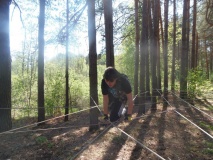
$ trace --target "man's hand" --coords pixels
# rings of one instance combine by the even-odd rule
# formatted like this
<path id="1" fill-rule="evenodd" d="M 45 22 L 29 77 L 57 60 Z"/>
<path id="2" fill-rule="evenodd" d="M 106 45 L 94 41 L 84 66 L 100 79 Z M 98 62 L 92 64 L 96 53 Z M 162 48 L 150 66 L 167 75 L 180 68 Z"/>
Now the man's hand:
<path id="1" fill-rule="evenodd" d="M 108 114 L 104 114 L 103 118 L 104 120 L 108 120 L 109 119 Z"/>
<path id="2" fill-rule="evenodd" d="M 127 121 L 132 121 L 132 115 L 131 114 L 127 114 L 127 116 L 126 114 L 124 120 Z"/>

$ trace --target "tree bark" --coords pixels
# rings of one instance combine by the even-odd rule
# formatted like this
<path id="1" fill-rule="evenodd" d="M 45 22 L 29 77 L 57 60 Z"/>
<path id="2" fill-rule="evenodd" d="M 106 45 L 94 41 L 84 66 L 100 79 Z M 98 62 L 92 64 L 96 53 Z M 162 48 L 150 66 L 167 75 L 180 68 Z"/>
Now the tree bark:
<path id="1" fill-rule="evenodd" d="M 212 76 L 213 70 L 213 47 L 211 45 L 210 50 L 210 73 Z M 211 76 L 210 75 L 210 77 L 211 77 Z"/>
<path id="2" fill-rule="evenodd" d="M 68 57 L 69 50 L 69 33 L 68 29 L 69 17 L 69 0 L 66 1 L 67 10 L 66 23 L 67 23 L 66 26 L 66 64 L 65 75 L 66 79 L 65 94 L 66 98 L 65 99 L 66 103 L 65 101 L 65 114 L 64 121 L 68 121 L 69 105 L 69 55 Z"/>
<path id="3" fill-rule="evenodd" d="M 165 40 L 164 43 L 165 41 L 164 46 L 164 99 L 165 97 L 164 102 L 164 107 L 168 106 L 167 105 L 168 93 L 168 7 L 169 3 L 168 0 L 165 0 L 164 3 L 164 17 L 165 23 L 164 30 L 165 28 L 164 35 Z"/>
<path id="4" fill-rule="evenodd" d="M 10 50 L 9 21 L 9 8 L 11 1 L 8 1 L 4 0 L 6 1 L 0 3 L 0 27 L 1 25 L 0 34 L 0 132 L 3 132 L 11 129 L 12 128 L 11 111 L 11 59 Z"/>
<path id="5" fill-rule="evenodd" d="M 157 39 L 158 39 L 157 42 L 157 66 L 156 70 L 157 68 L 156 73 L 157 71 L 156 75 L 157 73 L 157 88 L 160 92 L 160 93 L 162 92 L 161 81 L 161 64 L 160 59 L 161 55 L 160 46 L 160 34 L 159 23 L 158 25 L 158 29 L 157 34 L 158 32 Z M 161 14 L 161 10 L 160 1 L 157 1 L 158 5 L 157 3 L 158 7 L 157 10 L 158 14 L 159 18 L 158 16 L 158 22 L 161 18 L 162 21 Z M 161 29 L 163 30 L 163 28 L 161 25 Z M 162 30 L 162 34 L 164 33 Z M 165 44 L 161 45 L 164 46 L 164 45 Z"/>
<path id="6" fill-rule="evenodd" d="M 139 109 L 138 113 L 140 114 L 145 113 L 145 80 L 145 75 L 146 70 L 145 65 L 146 62 L 145 61 L 146 54 L 148 53 L 148 22 L 147 24 L 148 16 L 148 2 L 147 0 L 143 0 L 142 17 L 142 28 L 141 33 L 140 50 L 140 101 L 139 99 L 141 106 Z"/>
<path id="7" fill-rule="evenodd" d="M 195 65 L 197 68 L 199 61 L 198 63 L 198 59 L 199 53 L 198 55 L 199 43 L 198 37 L 198 33 L 196 30 L 196 41 L 195 39 L 196 43 L 195 45 L 196 47 L 195 54 L 196 52 L 195 57 Z"/>
<path id="8" fill-rule="evenodd" d="M 40 0 L 40 6 L 39 21 L 39 25 L 38 42 L 39 47 L 38 60 L 38 122 L 41 122 L 45 120 L 45 116 L 44 99 L 44 35 L 45 17 L 45 0 Z M 44 122 L 42 123 L 38 123 L 40 124 L 44 124 Z"/>
<path id="9" fill-rule="evenodd" d="M 205 55 L 206 67 L 206 78 L 209 79 L 209 60 L 207 52 L 207 44 L 205 34 L 204 32 L 204 51 Z"/>
<path id="10" fill-rule="evenodd" d="M 193 20 L 192 35 L 192 43 L 191 58 L 191 69 L 195 69 L 196 65 L 196 47 L 195 43 L 196 37 L 196 21 L 197 17 L 196 19 L 197 15 L 196 17 L 197 13 L 197 4 L 196 0 L 194 0 L 193 13 Z"/>
<path id="11" fill-rule="evenodd" d="M 105 28 L 105 34 L 106 50 L 106 65 L 107 67 L 109 66 L 113 66 L 114 68 L 114 53 L 113 36 L 113 22 L 112 13 L 113 15 L 112 10 L 112 0 L 103 0 L 104 12 Z"/>
<path id="12" fill-rule="evenodd" d="M 139 37 L 140 39 L 139 33 L 139 29 L 138 14 L 138 1 L 140 0 L 135 0 L 135 49 L 136 47 L 134 62 L 135 60 L 134 66 L 135 64 L 134 75 L 134 95 L 136 96 L 138 93 L 138 79 L 139 63 Z M 137 103 L 137 99 L 139 98 L 136 98 L 135 103 Z"/>
<path id="13" fill-rule="evenodd" d="M 154 0 L 154 6 L 153 23 L 154 28 L 153 45 L 152 62 L 152 91 L 152 110 L 156 110 L 156 104 L 157 88 L 157 82 L 156 69 L 157 51 L 158 38 L 159 32 L 159 17 L 158 12 L 159 14 L 158 9 L 159 7 L 158 6 L 159 0 Z"/>
<path id="14" fill-rule="evenodd" d="M 145 85 L 146 83 L 146 89 L 145 87 L 146 93 L 146 100 L 150 100 L 150 95 L 151 97 L 150 90 L 150 65 L 151 61 L 150 54 L 152 49 L 151 44 L 152 44 L 152 40 L 151 40 L 153 37 L 153 29 L 151 13 L 151 2 L 148 0 L 147 4 L 148 10 L 148 32 L 147 30 L 148 34 L 148 42 L 147 40 L 148 52 L 147 51 L 145 59 L 146 65 L 146 77 L 145 75 L 146 80 Z"/>
<path id="15" fill-rule="evenodd" d="M 176 0 L 174 0 L 173 9 L 173 46 L 172 61 L 172 66 L 171 81 L 171 90 L 174 91 L 175 87 L 175 65 L 176 49 Z"/>
<path id="16" fill-rule="evenodd" d="M 183 14 L 182 29 L 182 41 L 181 58 L 181 67 L 180 84 L 180 97 L 184 99 L 187 99 L 187 85 L 188 67 L 188 61 L 189 45 L 188 47 L 189 41 L 189 31 L 188 33 L 189 27 L 189 22 L 188 24 L 189 18 L 189 1 L 191 0 L 184 0 Z"/>
<path id="17" fill-rule="evenodd" d="M 97 71 L 97 60 L 96 41 L 96 32 L 95 13 L 95 0 L 89 0 L 87 1 L 88 5 L 88 28 L 89 46 L 89 73 L 90 91 L 90 97 L 91 95 L 90 102 L 90 106 L 93 106 L 98 104 L 98 90 Z M 98 115 L 99 113 L 97 108 L 91 108 L 90 111 L 90 125 L 91 123 L 89 130 L 91 131 L 95 130 L 99 128 L 98 121 Z"/>

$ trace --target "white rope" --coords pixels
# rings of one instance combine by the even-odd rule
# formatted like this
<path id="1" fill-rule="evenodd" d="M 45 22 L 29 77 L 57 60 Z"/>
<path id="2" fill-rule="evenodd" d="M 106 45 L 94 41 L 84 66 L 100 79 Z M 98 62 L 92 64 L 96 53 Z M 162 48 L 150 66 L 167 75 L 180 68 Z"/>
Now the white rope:
<path id="1" fill-rule="evenodd" d="M 190 106 L 196 109 L 206 115 L 210 117 L 211 119 L 212 121 L 213 119 L 213 117 L 200 109 L 189 103 L 183 99 L 179 97 L 175 94 L 172 92 L 171 93 L 182 101 L 186 103 Z"/>
<path id="2" fill-rule="evenodd" d="M 184 116 L 176 110 L 174 110 L 174 111 L 185 119 L 191 123 L 203 132 L 211 138 L 213 139 L 213 136 L 211 135 L 207 132 L 194 123 L 190 120 Z"/>
<path id="3" fill-rule="evenodd" d="M 174 112 L 175 112 L 180 115 L 182 117 L 198 128 L 200 130 L 211 138 L 213 139 L 213 136 L 198 126 L 200 127 L 184 116 L 176 110 L 174 109 Z M 168 104 L 172 107 L 172 105 L 166 100 L 166 98 L 162 96 L 166 102 L 167 101 Z M 157 90 L 161 94 L 161 93 Z M 174 108 L 174 107 L 173 107 Z"/>
<path id="4" fill-rule="evenodd" d="M 32 107 L 28 108 L 20 107 L 16 108 L 14 107 L 12 108 L 0 108 L 0 110 L 20 110 L 18 109 L 23 110 L 33 110 L 31 109 L 36 110 L 40 108 L 44 108 L 44 107 Z M 58 108 L 65 109 L 70 108 L 70 109 L 73 107 L 52 107 L 52 109 L 57 109 Z M 45 108 L 48 108 L 48 106 L 46 107 Z M 73 106 L 76 108 L 78 107 Z M 90 106 L 93 107 L 95 106 Z M 49 106 L 49 107 L 50 107 L 51 106 Z"/>
<path id="5" fill-rule="evenodd" d="M 128 137 L 134 141 L 139 144 L 144 148 L 148 150 L 154 154 L 159 158 L 163 160 L 165 160 L 165 159 L 155 152 L 143 144 L 139 141 L 133 137 L 131 136 L 127 133 L 118 127 L 116 125 L 108 120 L 108 122 L 110 122 L 110 124 L 111 124 L 120 131 Z M 93 99 L 92 97 L 91 97 L 94 102 L 99 110 L 99 111 L 103 117 L 103 113 L 102 112 L 96 103 Z"/>
<path id="6" fill-rule="evenodd" d="M 0 135 L 10 133 L 21 129 L 33 126 L 35 126 L 42 123 L 57 119 L 70 115 L 71 115 L 81 112 L 94 108 L 98 107 L 96 106 L 93 107 L 85 109 L 72 113 L 60 116 L 46 120 L 32 124 L 17 128 L 9 130 L 10 131 L 7 131 L 0 133 Z"/>
<path id="7" fill-rule="evenodd" d="M 15 131 L 7 133 L 8 134 L 24 133 L 31 132 L 45 131 L 52 130 L 64 129 L 68 129 L 82 127 L 95 126 L 100 125 L 104 125 L 107 123 L 100 123 L 96 124 L 90 124 L 78 125 L 74 126 L 60 127 L 51 128 L 39 129 L 31 130 L 19 131 Z"/>
<path id="8" fill-rule="evenodd" d="M 101 133 L 92 140 L 85 146 L 76 154 L 74 155 L 76 156 L 71 157 L 71 160 L 73 160 L 78 157 L 80 153 L 82 153 L 87 147 L 88 149 L 89 144 L 90 145 L 103 134 L 113 125 L 111 124 L 105 128 Z"/>

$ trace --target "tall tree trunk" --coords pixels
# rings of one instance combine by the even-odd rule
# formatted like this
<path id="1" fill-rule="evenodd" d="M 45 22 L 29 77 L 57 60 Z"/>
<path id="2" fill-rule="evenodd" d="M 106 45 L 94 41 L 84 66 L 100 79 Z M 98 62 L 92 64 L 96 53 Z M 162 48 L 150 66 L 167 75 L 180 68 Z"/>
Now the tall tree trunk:
<path id="1" fill-rule="evenodd" d="M 68 29 L 69 29 L 68 25 L 69 21 L 69 0 L 67 0 L 66 3 L 67 8 L 66 23 L 66 64 L 65 75 L 66 79 L 65 94 L 66 98 L 65 102 L 66 100 L 65 107 L 65 114 L 64 121 L 68 121 L 69 105 L 69 55 L 68 57 L 69 49 L 69 33 Z"/>
<path id="2" fill-rule="evenodd" d="M 213 47 L 211 45 L 210 50 L 210 76 L 211 80 L 210 78 L 211 82 L 213 82 L 212 73 L 213 75 Z"/>
<path id="3" fill-rule="evenodd" d="M 158 25 L 158 31 L 155 31 L 158 33 L 157 38 L 158 39 L 157 42 L 157 71 L 156 69 L 157 75 L 157 89 L 161 92 L 162 92 L 161 81 L 161 67 L 160 56 L 161 58 L 160 53 L 161 53 L 160 48 L 160 34 L 159 23 Z M 159 15 L 158 20 L 159 18 L 158 22 L 161 18 L 162 20 L 161 15 L 161 7 L 160 2 L 159 0 L 157 1 L 158 5 L 157 3 L 158 7 L 158 17 Z M 161 25 L 162 29 L 163 31 L 163 28 Z M 162 33 L 163 35 L 163 32 Z"/>
<path id="4" fill-rule="evenodd" d="M 207 45 L 206 42 L 207 44 L 206 40 L 206 36 L 204 33 L 204 51 L 205 55 L 206 67 L 206 78 L 209 79 L 209 59 L 208 61 L 209 57 L 208 59 L 207 49 Z"/>
<path id="5" fill-rule="evenodd" d="M 41 122 L 45 120 L 45 116 L 44 99 L 44 35 L 45 17 L 45 0 L 40 0 L 40 6 L 39 21 L 39 25 L 38 42 L 39 47 L 38 60 L 38 122 Z M 41 123 L 39 124 L 43 124 L 45 123 Z"/>
<path id="6" fill-rule="evenodd" d="M 175 83 L 175 65 L 176 49 L 176 0 L 174 0 L 173 5 L 173 46 L 172 61 L 172 66 L 171 81 L 171 90 L 174 91 Z"/>
<path id="7" fill-rule="evenodd" d="M 197 17 L 196 19 L 197 15 L 196 16 L 197 12 L 197 4 L 196 0 L 194 0 L 193 13 L 193 20 L 192 35 L 192 42 L 191 57 L 191 69 L 195 69 L 196 65 L 195 66 L 196 62 L 195 62 L 196 60 L 196 48 L 195 44 L 196 36 L 196 21 Z"/>
<path id="8" fill-rule="evenodd" d="M 213 47 L 211 45 L 210 47 L 210 72 L 212 75 L 213 71 Z M 210 75 L 210 77 L 211 77 L 211 76 Z"/>
<path id="9" fill-rule="evenodd" d="M 139 34 L 139 29 L 138 14 L 138 1 L 140 0 L 135 0 L 135 34 L 136 32 L 135 37 L 135 45 L 136 49 L 135 54 L 135 61 L 134 66 L 135 64 L 134 77 L 134 95 L 137 95 L 138 93 L 138 78 L 139 62 L 139 37 L 140 39 Z M 137 99 L 138 99 L 137 97 L 135 103 L 137 103 Z"/>
<path id="10" fill-rule="evenodd" d="M 188 36 L 189 38 L 188 32 L 189 26 L 188 20 L 189 22 L 189 1 L 191 0 L 184 0 L 183 14 L 182 31 L 182 43 L 181 60 L 181 67 L 180 84 L 180 97 L 184 99 L 187 99 L 187 85 L 188 67 L 188 57 L 189 49 L 188 45 L 189 43 Z"/>
<path id="11" fill-rule="evenodd" d="M 189 66 L 191 59 L 189 58 L 190 56 L 190 50 L 189 46 L 190 32 L 190 0 L 188 0 L 187 7 L 188 10 L 187 15 L 187 23 L 186 27 L 187 35 L 187 45 L 188 55 L 187 64 L 188 68 L 191 66 Z M 187 71 L 187 76 L 188 74 L 188 69 Z"/>
<path id="12" fill-rule="evenodd" d="M 148 35 L 147 39 L 148 38 L 147 42 L 148 49 L 147 48 L 148 52 L 147 51 L 145 59 L 146 65 L 146 74 L 145 76 L 146 80 L 145 85 L 146 83 L 146 99 L 150 100 L 150 95 L 151 97 L 150 90 L 150 63 L 151 59 L 150 57 L 150 53 L 152 49 L 151 44 L 152 44 L 152 40 L 150 39 L 153 39 L 153 27 L 152 23 L 151 10 L 151 2 L 148 0 L 147 4 L 148 10 Z"/>
<path id="13" fill-rule="evenodd" d="M 178 54 L 177 57 L 179 66 L 180 64 L 181 57 L 180 53 L 182 46 L 181 48 L 181 43 L 182 42 L 178 41 Z"/>
<path id="14" fill-rule="evenodd" d="M 95 14 L 95 0 L 87 0 L 88 6 L 88 28 L 89 46 L 89 72 L 90 90 L 90 97 L 91 95 L 90 102 L 90 106 L 96 105 L 96 102 L 98 105 L 98 90 L 97 71 L 97 60 L 96 41 L 96 33 Z M 95 130 L 99 128 L 98 123 L 98 115 L 99 113 L 97 108 L 91 108 L 90 111 L 90 131 Z M 96 124 L 98 125 L 93 125 Z"/>
<path id="15" fill-rule="evenodd" d="M 157 93 L 156 88 L 157 90 L 157 84 L 156 69 L 157 65 L 156 67 L 157 51 L 158 38 L 159 32 L 159 22 L 158 7 L 159 9 L 158 4 L 159 0 L 154 0 L 154 10 L 153 19 L 154 29 L 153 46 L 152 61 L 152 65 L 151 63 L 152 67 L 152 110 L 156 110 L 156 99 Z"/>
<path id="16" fill-rule="evenodd" d="M 0 132 L 3 132 L 11 129 L 12 128 L 11 111 L 11 62 L 10 47 L 9 28 L 9 8 L 11 1 L 12 0 L 5 0 L 2 2 L 0 2 L 0 27 L 1 25 L 0 34 Z"/>
<path id="17" fill-rule="evenodd" d="M 198 55 L 199 43 L 198 36 L 198 32 L 196 30 L 196 41 L 195 39 L 196 43 L 195 45 L 196 47 L 195 54 L 196 52 L 195 57 L 196 57 L 195 60 L 195 67 L 199 66 L 198 65 Z"/>
<path id="18" fill-rule="evenodd" d="M 31 54 L 31 56 L 30 60 L 31 66 L 29 80 L 28 87 L 29 85 L 28 98 L 27 96 L 28 100 L 27 106 L 28 110 L 28 118 L 30 116 L 31 108 L 31 104 L 32 92 L 33 80 L 35 72 L 35 55 Z"/>
<path id="19" fill-rule="evenodd" d="M 165 39 L 164 43 L 165 41 L 164 45 L 165 49 L 164 47 L 164 99 L 165 97 L 164 102 L 164 107 L 167 106 L 167 101 L 166 101 L 168 98 L 168 6 L 169 4 L 168 0 L 165 0 L 164 3 L 164 17 L 165 23 L 164 30 L 165 28 L 164 35 Z"/>
<path id="20" fill-rule="evenodd" d="M 143 93 L 145 92 L 145 71 L 146 73 L 145 64 L 145 56 L 148 52 L 148 22 L 147 24 L 148 16 L 148 5 L 147 0 L 143 0 L 142 17 L 142 28 L 141 33 L 140 50 L 140 96 L 140 101 L 141 107 L 139 107 L 139 109 L 138 113 L 140 114 L 145 113 L 145 97 Z"/>
<path id="21" fill-rule="evenodd" d="M 104 10 L 105 27 L 105 34 L 106 50 L 106 65 L 107 67 L 109 66 L 113 66 L 114 68 L 114 53 L 113 36 L 113 22 L 112 13 L 113 15 L 112 6 L 112 0 L 103 0 Z"/>
<path id="22" fill-rule="evenodd" d="M 204 40 L 203 39 L 199 41 L 200 49 L 201 47 L 203 52 L 200 52 L 199 57 L 200 58 L 198 58 L 200 62 L 199 62 L 202 70 L 205 71 L 205 69 L 206 69 L 204 65 L 205 65 L 203 61 L 205 60 L 204 46 Z M 205 36 L 204 35 L 204 37 L 205 37 Z M 202 36 L 202 38 L 203 38 L 203 37 Z"/>

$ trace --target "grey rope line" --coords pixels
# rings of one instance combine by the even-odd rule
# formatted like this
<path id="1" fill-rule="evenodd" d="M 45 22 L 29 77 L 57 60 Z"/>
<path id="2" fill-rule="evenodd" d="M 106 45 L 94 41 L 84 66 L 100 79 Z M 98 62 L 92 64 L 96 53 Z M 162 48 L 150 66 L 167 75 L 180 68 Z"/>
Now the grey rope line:
<path id="1" fill-rule="evenodd" d="M 40 129 L 31 130 L 19 131 L 7 131 L 9 132 L 4 134 L 6 134 L 23 133 L 31 132 L 44 131 L 53 130 L 64 129 L 68 129 L 81 127 L 85 127 L 99 125 L 103 125 L 107 123 L 99 123 L 97 124 L 91 124 L 79 125 L 75 126 L 61 127 L 52 128 Z"/>
<path id="2" fill-rule="evenodd" d="M 148 114 L 144 114 L 141 116 L 133 118 L 132 120 L 140 119 L 151 115 L 159 114 L 164 113 L 171 112 L 177 109 L 169 109 L 171 110 L 167 110 L 153 113 Z M 189 107 L 184 107 L 184 109 L 186 108 L 191 108 Z M 179 109 L 179 110 L 183 110 L 183 109 Z M 162 102 L 161 101 L 161 103 L 162 103 Z"/>
<path id="3" fill-rule="evenodd" d="M 140 93 L 135 96 L 140 95 L 138 96 L 145 94 L 149 92 L 147 91 Z"/>
<path id="4" fill-rule="evenodd" d="M 173 112 L 174 110 L 177 110 L 177 109 L 170 109 L 170 110 L 166 110 L 166 111 L 160 111 L 160 112 L 157 112 L 153 114 L 153 113 L 150 113 L 150 114 L 143 114 L 142 116 L 137 117 L 133 118 L 132 120 L 140 119 L 151 115 L 150 115 L 161 114 L 161 113 Z M 190 106 L 187 107 L 183 107 L 183 109 L 178 109 L 178 110 L 183 110 L 187 108 L 190 108 Z M 159 103 L 162 103 L 162 102 L 159 102 Z M 148 104 L 150 104 L 149 102 Z M 176 102 L 176 101 L 175 101 Z M 170 104 L 171 104 L 171 103 Z M 171 105 L 170 105 L 171 106 Z M 174 108 L 174 107 L 173 107 Z"/>
<path id="5" fill-rule="evenodd" d="M 149 113 L 151 114 L 143 114 L 142 116 L 136 117 L 132 120 L 134 120 L 143 118 L 148 116 L 157 114 L 166 113 L 172 111 L 173 111 L 173 109 L 171 110 L 164 111 L 153 113 L 155 114 Z"/>
<path id="6" fill-rule="evenodd" d="M 186 120 L 188 121 L 195 126 L 200 130 L 211 138 L 213 139 L 213 136 L 204 130 L 196 124 L 187 118 L 179 112 L 176 110 L 173 111 L 175 112 Z M 165 101 L 167 101 L 167 103 L 173 108 L 175 107 L 172 107 L 172 105 L 165 99 L 167 98 L 163 97 Z M 159 90 L 158 92 L 160 93 Z"/>
<path id="7" fill-rule="evenodd" d="M 200 109 L 197 107 L 196 107 L 193 105 L 189 103 L 183 99 L 179 97 L 175 94 L 173 92 L 169 92 L 171 93 L 182 101 L 186 103 L 190 106 L 196 109 L 206 115 L 210 117 L 211 119 L 212 121 L 213 119 L 213 117 Z"/>
<path id="8" fill-rule="evenodd" d="M 22 107 L 18 108 L 0 108 L 0 111 L 2 109 L 7 110 L 5 109 L 12 110 L 19 110 L 17 109 L 24 110 L 33 110 L 31 109 L 35 110 L 40 108 L 44 108 L 44 107 L 37 107 L 25 108 Z M 62 108 L 61 109 L 71 108 L 73 107 L 52 107 L 52 109 Z M 51 106 L 46 106 L 48 107 L 49 107 Z M 93 107 L 95 106 L 90 106 Z M 46 109 L 46 107 L 45 108 Z"/>
<path id="9" fill-rule="evenodd" d="M 165 160 L 165 159 L 155 152 L 143 144 L 139 141 L 133 137 L 131 136 L 127 133 L 118 127 L 116 125 L 108 120 L 108 122 L 110 122 L 110 124 L 114 125 L 112 126 L 116 128 L 128 137 L 134 141 L 139 144 L 144 148 L 148 150 L 154 154 L 159 158 L 163 160 Z M 100 109 L 92 97 L 91 97 L 94 102 L 96 105 L 98 109 L 101 114 L 102 115 L 103 115 L 102 111 Z"/>
<path id="10" fill-rule="evenodd" d="M 9 130 L 10 131 L 7 131 L 0 133 L 0 135 L 8 133 L 21 129 L 26 128 L 32 126 L 34 126 L 45 122 L 49 122 L 48 121 L 57 119 L 70 115 L 85 111 L 93 108 L 96 108 L 98 106 L 93 106 L 95 107 L 92 107 L 85 109 L 72 113 L 60 116 L 46 120 L 32 124 L 17 128 Z"/>
<path id="11" fill-rule="evenodd" d="M 92 140 L 85 146 L 76 154 L 72 157 L 71 156 L 71 160 L 73 160 L 78 157 L 80 153 L 82 153 L 87 147 L 88 149 L 89 144 L 90 145 L 103 134 L 113 125 L 111 124 L 105 128 L 101 133 Z"/>
<path id="12" fill-rule="evenodd" d="M 142 118 L 152 115 L 164 113 L 169 112 L 176 110 L 177 109 L 172 109 L 170 110 L 169 110 L 157 112 L 153 114 L 154 113 L 146 114 L 141 115 L 143 116 L 135 117 L 133 120 Z M 154 104 L 152 102 L 148 102 L 146 103 L 142 103 L 145 104 Z M 159 103 L 155 103 L 155 104 L 159 104 L 163 102 L 157 102 Z M 187 107 L 183 107 L 186 108 L 191 108 L 189 106 Z M 181 110 L 183 109 L 178 109 Z"/>

